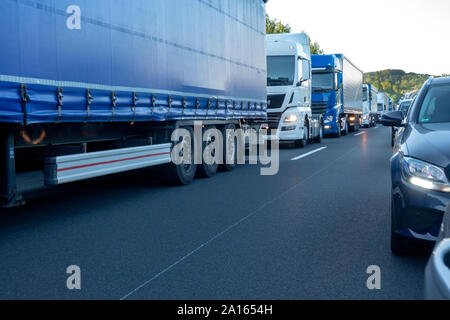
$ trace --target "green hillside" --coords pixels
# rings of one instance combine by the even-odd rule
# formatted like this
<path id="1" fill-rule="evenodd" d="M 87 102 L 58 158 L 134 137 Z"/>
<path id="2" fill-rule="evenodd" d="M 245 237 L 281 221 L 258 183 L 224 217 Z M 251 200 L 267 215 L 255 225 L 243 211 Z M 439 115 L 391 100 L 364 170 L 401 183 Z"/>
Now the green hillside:
<path id="1" fill-rule="evenodd" d="M 373 84 L 381 92 L 386 92 L 394 101 L 395 104 L 402 98 L 405 93 L 420 89 L 423 84 L 431 75 L 412 73 L 407 73 L 402 70 L 383 70 L 385 71 L 380 71 L 368 73 L 364 74 L 364 82 Z"/>

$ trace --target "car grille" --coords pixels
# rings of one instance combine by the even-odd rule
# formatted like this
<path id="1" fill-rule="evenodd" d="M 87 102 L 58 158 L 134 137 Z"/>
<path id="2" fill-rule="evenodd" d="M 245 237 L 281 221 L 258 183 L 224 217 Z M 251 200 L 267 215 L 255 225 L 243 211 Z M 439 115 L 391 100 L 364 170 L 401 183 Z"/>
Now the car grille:
<path id="1" fill-rule="evenodd" d="M 327 107 L 327 103 L 325 102 L 312 102 L 312 113 L 315 114 L 320 114 L 324 115 L 326 113 Z"/>
<path id="2" fill-rule="evenodd" d="M 278 109 L 282 107 L 286 94 L 280 94 L 278 95 L 268 95 L 267 100 L 268 109 Z"/>

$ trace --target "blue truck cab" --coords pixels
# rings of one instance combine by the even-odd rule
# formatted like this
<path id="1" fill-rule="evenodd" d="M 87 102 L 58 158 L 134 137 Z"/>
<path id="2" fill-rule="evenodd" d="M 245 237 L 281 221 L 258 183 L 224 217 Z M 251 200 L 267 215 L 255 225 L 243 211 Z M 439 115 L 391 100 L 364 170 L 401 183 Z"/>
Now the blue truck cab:
<path id="1" fill-rule="evenodd" d="M 339 89 L 342 83 L 342 64 L 340 59 L 335 55 L 313 55 L 312 58 L 313 83 L 312 104 L 312 108 L 313 114 L 324 114 L 324 134 L 334 133 L 338 133 L 337 115 L 341 113 L 340 107 L 342 106 L 342 93 Z"/>
<path id="2" fill-rule="evenodd" d="M 363 108 L 362 98 L 363 72 L 356 67 L 342 54 L 332 54 L 330 55 L 312 55 L 312 110 L 313 114 L 322 114 L 324 118 L 324 134 L 340 136 L 349 132 L 359 130 Z"/>

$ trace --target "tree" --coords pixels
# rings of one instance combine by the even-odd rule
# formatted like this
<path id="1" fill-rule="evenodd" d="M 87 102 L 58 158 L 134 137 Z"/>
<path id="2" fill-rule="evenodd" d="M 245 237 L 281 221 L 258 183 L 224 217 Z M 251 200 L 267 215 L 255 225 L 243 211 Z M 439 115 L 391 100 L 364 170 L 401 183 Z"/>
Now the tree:
<path id="1" fill-rule="evenodd" d="M 289 24 L 284 24 L 280 21 L 276 19 L 270 19 L 270 18 L 266 13 L 266 33 L 269 34 L 287 33 L 291 33 L 291 28 Z"/>
<path id="2" fill-rule="evenodd" d="M 380 90 L 386 92 L 389 96 L 393 98 L 394 102 L 398 102 L 404 95 L 405 93 L 420 89 L 423 83 L 428 79 L 429 75 L 424 74 L 408 73 L 402 70 L 383 70 L 385 71 L 380 71 L 368 73 L 364 74 L 364 82 L 372 84 Z"/>
<path id="3" fill-rule="evenodd" d="M 291 32 L 291 28 L 289 24 L 284 24 L 280 21 L 276 19 L 270 19 L 270 18 L 266 13 L 266 33 L 268 34 L 289 33 Z M 320 46 L 316 41 L 312 42 L 310 37 L 308 35 L 311 50 L 311 54 L 324 54 L 324 52 L 320 47 Z"/>
<path id="4" fill-rule="evenodd" d="M 315 54 L 320 55 L 324 54 L 324 52 L 320 47 L 320 45 L 315 41 L 313 44 L 310 38 L 310 40 L 311 54 Z"/>
<path id="5" fill-rule="evenodd" d="M 324 54 L 324 50 L 321 49 L 320 46 L 317 41 L 313 42 L 312 41 L 308 34 L 304 31 L 301 31 L 304 33 L 308 35 L 309 42 L 310 46 L 311 54 L 317 55 L 321 55 Z"/>

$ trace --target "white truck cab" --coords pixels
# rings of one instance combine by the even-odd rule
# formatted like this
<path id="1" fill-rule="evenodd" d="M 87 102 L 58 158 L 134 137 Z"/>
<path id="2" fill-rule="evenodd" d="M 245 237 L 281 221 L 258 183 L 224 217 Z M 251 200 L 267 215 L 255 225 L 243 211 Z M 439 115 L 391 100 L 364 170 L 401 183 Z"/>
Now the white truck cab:
<path id="1" fill-rule="evenodd" d="M 378 92 L 377 100 L 378 104 L 376 105 L 378 106 L 377 109 L 378 119 L 382 119 L 381 118 L 389 109 L 389 97 L 384 92 L 380 92 L 379 94 Z"/>
<path id="2" fill-rule="evenodd" d="M 267 129 L 277 130 L 277 138 L 282 142 L 294 142 L 297 147 L 303 147 L 310 141 L 320 142 L 323 136 L 323 125 L 322 116 L 313 116 L 311 108 L 311 96 L 312 92 L 311 83 L 311 58 L 309 42 L 309 38 L 305 33 L 299 34 L 285 34 L 267 35 L 267 58 L 268 122 Z"/>
<path id="3" fill-rule="evenodd" d="M 378 92 L 377 88 L 370 84 L 363 84 L 363 113 L 361 117 L 361 125 L 368 128 L 376 125 L 377 112 Z"/>

